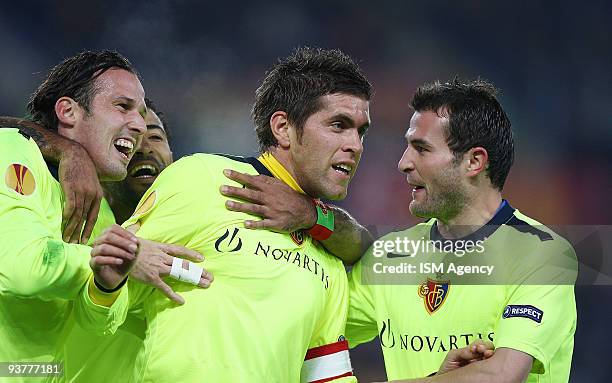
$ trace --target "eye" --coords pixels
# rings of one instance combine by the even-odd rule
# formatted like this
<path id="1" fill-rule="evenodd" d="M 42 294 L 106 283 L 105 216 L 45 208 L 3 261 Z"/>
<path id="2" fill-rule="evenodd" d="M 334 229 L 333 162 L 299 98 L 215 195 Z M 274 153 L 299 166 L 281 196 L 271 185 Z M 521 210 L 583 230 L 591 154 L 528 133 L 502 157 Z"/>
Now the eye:
<path id="1" fill-rule="evenodd" d="M 343 123 L 339 121 L 335 121 L 337 122 L 334 122 L 330 125 L 334 128 L 340 130 L 343 128 Z"/>
<path id="2" fill-rule="evenodd" d="M 152 135 L 148 138 L 151 140 L 158 141 L 163 141 L 163 137 L 162 137 L 159 135 Z"/>
<path id="3" fill-rule="evenodd" d="M 118 107 L 125 111 L 129 110 L 128 109 L 128 105 L 125 103 L 121 103 L 117 104 Z"/>
<path id="4" fill-rule="evenodd" d="M 415 150 L 419 153 L 422 153 L 427 151 L 427 149 L 421 146 L 415 146 Z"/>

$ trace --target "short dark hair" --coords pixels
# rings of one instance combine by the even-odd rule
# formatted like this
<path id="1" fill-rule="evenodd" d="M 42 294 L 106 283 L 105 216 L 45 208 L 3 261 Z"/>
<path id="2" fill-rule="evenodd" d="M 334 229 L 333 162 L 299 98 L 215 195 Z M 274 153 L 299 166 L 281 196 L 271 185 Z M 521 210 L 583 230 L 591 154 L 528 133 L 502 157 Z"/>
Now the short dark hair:
<path id="1" fill-rule="evenodd" d="M 126 58 L 117 52 L 105 50 L 99 52 L 85 51 L 66 59 L 51 69 L 47 77 L 30 98 L 27 107 L 32 120 L 48 129 L 57 130 L 58 120 L 55 110 L 55 104 L 58 99 L 65 96 L 74 99 L 89 114 L 92 100 L 97 92 L 95 82 L 98 77 L 109 69 L 114 68 L 124 69 L 138 76 L 136 70 Z"/>
<path id="2" fill-rule="evenodd" d="M 256 97 L 252 112 L 253 119 L 261 153 L 278 144 L 277 140 L 272 133 L 270 125 L 270 117 L 277 111 L 286 111 L 289 122 L 293 124 L 300 136 L 306 119 L 321 108 L 320 97 L 326 95 L 336 93 L 344 93 L 360 97 L 369 100 L 371 96 L 371 85 L 357 64 L 347 55 L 337 49 L 329 50 L 318 48 L 301 47 L 296 49 L 289 57 L 282 59 L 267 73 L 262 83 L 255 93 Z"/>
<path id="3" fill-rule="evenodd" d="M 172 140 L 171 135 L 167 120 L 165 114 L 159 110 L 158 106 L 149 98 L 145 97 L 145 103 L 148 109 L 152 110 L 159 118 L 163 126 L 163 129 L 166 135 L 168 142 L 168 143 L 171 148 Z"/>
<path id="4" fill-rule="evenodd" d="M 490 83 L 481 79 L 465 82 L 457 78 L 447 83 L 434 82 L 424 85 L 418 88 L 410 103 L 411 107 L 416 111 L 433 111 L 440 115 L 448 115 L 449 120 L 446 129 L 446 142 L 457 159 L 473 147 L 482 147 L 488 151 L 488 161 L 487 174 L 491 181 L 492 185 L 501 191 L 514 160 L 514 149 L 513 134 L 510 121 L 496 97 L 498 90 Z"/>

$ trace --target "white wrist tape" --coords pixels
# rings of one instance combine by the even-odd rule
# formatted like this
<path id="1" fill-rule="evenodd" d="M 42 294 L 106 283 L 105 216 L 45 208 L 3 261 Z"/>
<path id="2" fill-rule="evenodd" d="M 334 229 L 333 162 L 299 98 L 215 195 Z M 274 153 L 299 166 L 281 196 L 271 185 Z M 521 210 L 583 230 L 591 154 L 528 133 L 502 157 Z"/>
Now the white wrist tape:
<path id="1" fill-rule="evenodd" d="M 203 269 L 192 262 L 188 262 L 188 269 L 183 269 L 183 260 L 174 256 L 170 272 L 170 276 L 178 280 L 191 283 L 195 285 L 199 284 Z"/>

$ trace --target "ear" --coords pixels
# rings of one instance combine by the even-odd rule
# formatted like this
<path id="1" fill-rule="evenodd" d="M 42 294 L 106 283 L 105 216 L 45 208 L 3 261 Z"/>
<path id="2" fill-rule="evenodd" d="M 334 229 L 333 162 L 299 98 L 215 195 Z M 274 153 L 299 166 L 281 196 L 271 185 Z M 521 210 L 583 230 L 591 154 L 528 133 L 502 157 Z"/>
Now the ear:
<path id="1" fill-rule="evenodd" d="M 60 124 L 61 124 L 66 128 L 72 128 L 81 116 L 82 112 L 80 107 L 76 101 L 69 97 L 64 96 L 58 99 L 55 104 L 55 112 Z"/>
<path id="2" fill-rule="evenodd" d="M 465 153 L 467 164 L 466 175 L 469 177 L 474 177 L 486 170 L 488 163 L 488 153 L 485 148 L 479 147 L 474 147 Z"/>
<path id="3" fill-rule="evenodd" d="M 283 111 L 277 111 L 271 116 L 270 121 L 270 125 L 272 133 L 278 142 L 279 146 L 286 149 L 290 147 L 290 133 L 289 135 L 290 125 L 287 117 L 287 113 Z"/>

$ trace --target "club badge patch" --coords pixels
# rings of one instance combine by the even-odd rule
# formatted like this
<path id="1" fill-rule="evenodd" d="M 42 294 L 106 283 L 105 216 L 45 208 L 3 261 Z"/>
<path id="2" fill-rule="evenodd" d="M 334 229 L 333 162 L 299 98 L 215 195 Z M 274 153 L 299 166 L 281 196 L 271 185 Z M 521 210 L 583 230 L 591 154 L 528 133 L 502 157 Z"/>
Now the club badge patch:
<path id="1" fill-rule="evenodd" d="M 298 230 L 291 233 L 290 232 L 290 236 L 293 241 L 296 245 L 300 246 L 303 244 L 304 240 L 304 235 L 302 231 L 303 230 Z"/>
<path id="2" fill-rule="evenodd" d="M 141 204 L 140 202 L 133 215 L 134 216 L 140 216 L 145 214 L 149 212 L 153 207 L 155 203 L 156 199 L 156 191 L 153 191 Z"/>
<path id="3" fill-rule="evenodd" d="M 420 297 L 424 299 L 424 302 L 426 310 L 430 315 L 437 311 L 441 307 L 445 301 L 448 295 L 450 288 L 450 281 L 439 281 L 433 280 L 428 278 L 427 282 L 421 284 L 418 288 L 418 293 Z"/>
<path id="4" fill-rule="evenodd" d="M 505 319 L 515 317 L 520 317 L 530 319 L 538 323 L 541 323 L 543 315 L 543 311 L 533 306 L 529 305 L 508 305 L 504 310 L 502 317 Z"/>
<path id="5" fill-rule="evenodd" d="M 7 169 L 5 175 L 5 183 L 8 188 L 22 195 L 28 196 L 35 192 L 36 184 L 34 177 L 32 173 L 26 166 L 19 164 L 11 164 Z"/>

